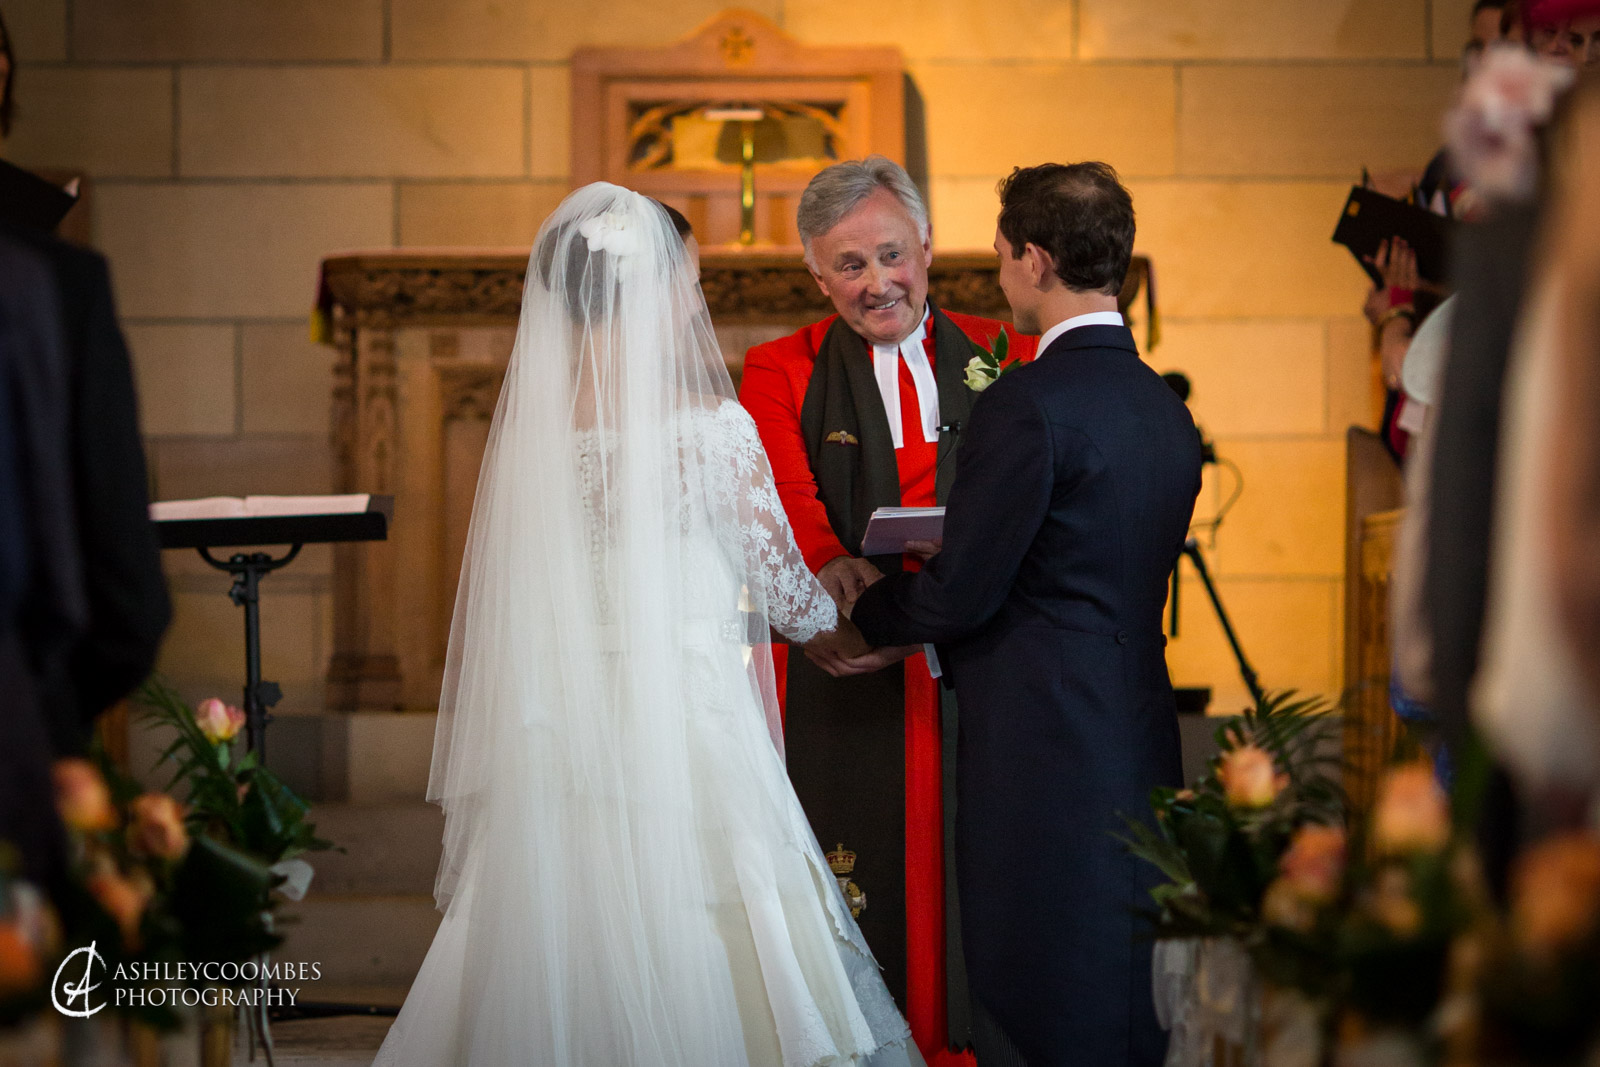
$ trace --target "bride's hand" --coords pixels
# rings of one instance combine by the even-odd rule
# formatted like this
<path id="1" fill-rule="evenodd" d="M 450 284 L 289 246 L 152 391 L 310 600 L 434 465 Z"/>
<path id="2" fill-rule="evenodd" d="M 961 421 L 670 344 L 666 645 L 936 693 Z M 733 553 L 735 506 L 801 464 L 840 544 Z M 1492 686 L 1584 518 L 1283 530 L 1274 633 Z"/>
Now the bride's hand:
<path id="1" fill-rule="evenodd" d="M 844 661 L 862 656 L 871 651 L 871 647 L 862 636 L 860 632 L 848 618 L 841 615 L 836 629 L 820 633 L 804 646 L 805 654 L 819 666 L 833 674 L 839 674 L 837 669 Z"/>

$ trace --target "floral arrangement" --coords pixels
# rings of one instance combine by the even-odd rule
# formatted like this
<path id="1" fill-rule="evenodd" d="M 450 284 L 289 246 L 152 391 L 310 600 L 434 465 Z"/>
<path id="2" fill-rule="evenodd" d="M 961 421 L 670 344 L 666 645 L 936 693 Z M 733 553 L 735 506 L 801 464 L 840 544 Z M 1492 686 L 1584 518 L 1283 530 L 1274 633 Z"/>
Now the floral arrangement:
<path id="1" fill-rule="evenodd" d="M 333 845 L 316 837 L 314 825 L 308 820 L 308 805 L 255 757 L 236 744 L 236 739 L 245 724 L 244 712 L 216 698 L 205 699 L 193 711 L 167 683 L 153 677 L 141 688 L 135 698 L 144 708 L 147 728 L 170 730 L 173 738 L 156 765 L 171 764 L 174 771 L 168 789 L 182 783 L 188 790 L 188 822 L 190 829 L 241 850 L 272 868 L 277 877 L 276 884 L 293 900 L 303 895 L 310 880 L 310 866 L 297 858 L 306 852 L 329 849 Z"/>
<path id="2" fill-rule="evenodd" d="M 1392 767 L 1383 777 L 1369 818 L 1352 829 L 1350 847 L 1336 850 L 1326 843 L 1332 832 L 1302 829 L 1280 862 L 1278 878 L 1269 889 L 1251 953 L 1261 979 L 1276 991 L 1289 992 L 1308 1017 L 1306 1029 L 1320 1047 L 1336 1041 L 1346 1049 L 1376 1043 L 1405 1050 L 1399 1062 L 1411 1062 L 1427 1044 L 1419 1037 L 1440 1008 L 1454 945 L 1477 906 L 1478 884 L 1454 844 L 1449 801 L 1426 760 L 1408 760 Z"/>
<path id="3" fill-rule="evenodd" d="M 1488 1063 L 1571 1064 L 1600 1062 L 1600 839 L 1592 833 L 1569 831 L 1548 837 L 1520 856 L 1513 869 L 1507 911 L 1486 916 L 1457 945 L 1453 958 L 1458 991 L 1448 1002 L 1452 1010 L 1444 1014 L 1445 1041 L 1463 1060 L 1471 1056 Z"/>
<path id="4" fill-rule="evenodd" d="M 1219 733 L 1220 754 L 1191 789 L 1154 793 L 1155 826 L 1129 820 L 1132 851 L 1156 864 L 1166 879 L 1152 890 L 1157 934 L 1170 949 L 1158 954 L 1158 978 L 1166 964 L 1168 987 L 1157 991 L 1174 1020 L 1173 1040 L 1195 1054 L 1172 1062 L 1203 1062 L 1217 1037 L 1238 1047 L 1244 1062 L 1272 1065 L 1372 1062 L 1455 1067 L 1600 1064 L 1600 838 L 1585 832 L 1558 833 L 1529 848 L 1513 865 L 1506 902 L 1495 901 L 1467 826 L 1485 775 L 1481 751 L 1464 753 L 1454 808 L 1426 759 L 1403 757 L 1383 774 L 1371 812 L 1349 826 L 1326 759 L 1315 754 L 1325 708 L 1284 694 L 1269 698 Z"/>
<path id="5" fill-rule="evenodd" d="M 1153 863 L 1168 879 L 1152 891 L 1160 937 L 1233 937 L 1248 941 L 1258 936 L 1264 906 L 1284 906 L 1291 890 L 1315 895 L 1343 849 L 1342 813 L 1343 793 L 1337 777 L 1337 761 L 1321 751 L 1331 722 L 1326 716 L 1329 706 L 1316 699 L 1298 699 L 1293 691 L 1264 695 L 1255 707 L 1217 730 L 1218 753 L 1203 776 L 1187 789 L 1160 788 L 1152 794 L 1155 824 L 1127 817 L 1131 852 Z M 1279 878 L 1282 860 L 1293 849 L 1292 879 Z"/>
<path id="6" fill-rule="evenodd" d="M 164 791 L 148 791 L 104 758 L 60 760 L 51 768 L 55 805 L 67 833 L 69 877 L 49 903 L 39 889 L 18 879 L 15 852 L 0 842 L 0 1027 L 24 1022 L 49 1006 L 49 976 L 56 972 L 66 950 L 91 946 L 120 990 L 144 975 L 171 977 L 175 965 L 242 962 L 261 956 L 282 942 L 274 927 L 274 911 L 283 898 L 299 899 L 310 881 L 311 869 L 299 856 L 331 845 L 316 837 L 305 802 L 236 742 L 246 718 L 239 709 L 212 698 L 191 710 L 168 685 L 154 678 L 139 691 L 147 726 L 171 730 L 173 737 L 157 762 L 174 771 Z M 171 1000 L 152 997 L 115 1000 L 101 981 L 106 1007 L 154 1030 L 172 1029 L 184 1022 Z M 246 1018 L 265 1047 L 265 1007 Z"/>
<path id="7" fill-rule="evenodd" d="M 146 792 L 103 760 L 65 759 L 54 764 L 53 781 L 57 808 L 68 831 L 73 878 L 63 906 L 69 945 L 94 945 L 110 972 L 144 973 L 144 965 L 204 961 L 240 961 L 264 952 L 279 942 L 270 925 L 270 889 L 275 878 L 263 863 L 217 838 L 191 832 L 188 810 L 166 792 Z M 181 1021 L 170 1005 L 144 1003 L 124 1011 L 150 1026 L 168 1029 Z"/>
<path id="8" fill-rule="evenodd" d="M 1000 330 L 993 343 L 993 350 L 986 348 L 976 341 L 969 342 L 975 354 L 965 367 L 965 385 L 975 393 L 981 393 L 996 381 L 1000 376 L 1013 370 L 1023 362 L 1020 358 L 1009 358 L 1009 340 L 1006 331 Z"/>

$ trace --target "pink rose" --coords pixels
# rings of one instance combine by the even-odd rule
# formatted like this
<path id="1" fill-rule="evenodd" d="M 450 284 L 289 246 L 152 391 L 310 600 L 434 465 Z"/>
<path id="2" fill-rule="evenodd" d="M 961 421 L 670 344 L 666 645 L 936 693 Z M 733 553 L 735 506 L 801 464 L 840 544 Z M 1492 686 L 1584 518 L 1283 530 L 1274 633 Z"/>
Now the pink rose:
<path id="1" fill-rule="evenodd" d="M 226 704 L 218 698 L 209 698 L 200 702 L 195 712 L 195 720 L 204 735 L 214 744 L 227 742 L 237 735 L 246 722 L 246 715 L 239 708 Z"/>
<path id="2" fill-rule="evenodd" d="M 117 824 L 117 815 L 106 783 L 92 763 L 79 757 L 57 760 L 51 769 L 57 809 L 64 823 L 72 829 L 86 833 L 113 829 Z"/>
<path id="3" fill-rule="evenodd" d="M 1272 755 L 1254 745 L 1245 745 L 1222 754 L 1217 772 L 1227 802 L 1234 807 L 1244 809 L 1258 809 L 1270 806 L 1287 782 L 1286 776 L 1277 773 Z"/>
<path id="4" fill-rule="evenodd" d="M 130 806 L 131 820 L 130 843 L 134 849 L 146 855 L 169 860 L 180 859 L 189 848 L 189 836 L 184 823 L 183 807 L 171 796 L 161 793 L 147 793 L 135 799 Z"/>
<path id="5" fill-rule="evenodd" d="M 1387 772 L 1380 784 L 1373 815 L 1373 838 L 1378 852 L 1389 855 L 1438 852 L 1448 842 L 1451 827 L 1448 801 L 1435 779 L 1432 769 L 1427 763 L 1419 762 L 1399 766 Z"/>

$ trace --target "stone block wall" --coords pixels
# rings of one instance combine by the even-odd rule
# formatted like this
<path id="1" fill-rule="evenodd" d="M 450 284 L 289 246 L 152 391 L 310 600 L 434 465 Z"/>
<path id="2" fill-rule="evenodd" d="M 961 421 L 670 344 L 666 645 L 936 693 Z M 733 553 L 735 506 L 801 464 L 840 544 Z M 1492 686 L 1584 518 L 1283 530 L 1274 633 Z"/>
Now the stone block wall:
<path id="1" fill-rule="evenodd" d="M 80 168 L 91 176 L 95 241 L 110 257 L 137 366 L 156 491 L 163 498 L 246 492 L 321 492 L 331 485 L 327 431 L 332 350 L 309 342 L 306 326 L 320 256 L 338 250 L 408 245 L 525 245 L 565 190 L 570 139 L 567 58 L 579 45 L 661 44 L 688 33 L 724 6 L 713 0 L 0 0 L 18 55 L 16 127 L 2 153 L 21 166 Z M 1245 476 L 1245 491 L 1210 555 L 1241 635 L 1267 685 L 1333 693 L 1340 682 L 1343 428 L 1371 418 L 1361 271 L 1327 239 L 1346 188 L 1362 169 L 1421 168 L 1436 147 L 1440 113 L 1452 93 L 1471 0 L 1001 0 L 742 0 L 807 43 L 898 44 L 923 114 L 936 246 L 985 249 L 992 239 L 996 181 L 1015 164 L 1101 157 L 1119 168 L 1134 193 L 1142 250 L 1155 260 L 1165 340 L 1149 359 L 1194 379 L 1196 415 Z M 317 711 L 329 645 L 329 553 L 313 550 L 265 584 L 266 673 L 285 685 L 285 710 Z M 236 692 L 241 669 L 239 613 L 223 598 L 227 580 L 182 553 L 168 559 L 178 612 L 162 665 L 193 694 Z M 1220 707 L 1237 706 L 1243 692 L 1199 588 L 1190 581 L 1171 658 L 1179 683 L 1215 685 Z M 1212 510 L 1230 489 L 1226 476 L 1209 476 L 1200 511 Z"/>

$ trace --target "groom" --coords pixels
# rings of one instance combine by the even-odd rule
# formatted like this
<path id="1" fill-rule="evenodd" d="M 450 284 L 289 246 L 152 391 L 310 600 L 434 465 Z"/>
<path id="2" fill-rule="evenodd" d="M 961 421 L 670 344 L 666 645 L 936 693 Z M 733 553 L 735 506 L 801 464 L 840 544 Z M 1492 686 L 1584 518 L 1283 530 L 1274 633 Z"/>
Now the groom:
<path id="1" fill-rule="evenodd" d="M 972 409 L 949 498 L 942 551 L 919 573 L 892 574 L 862 592 L 851 615 L 867 640 L 881 647 L 936 642 L 962 707 L 957 765 L 956 863 L 979 1063 L 989 1065 L 1158 1066 L 1166 1048 L 1150 996 L 1151 943 L 1134 918 L 1153 875 L 1111 836 L 1121 828 L 1119 813 L 1146 813 L 1152 787 L 1180 784 L 1179 734 L 1165 661 L 1162 612 L 1170 573 L 1185 538 L 1200 484 L 1201 441 L 1185 405 L 1141 358 L 1115 302 L 1129 263 L 1135 230 L 1132 200 L 1109 165 L 1089 162 L 1018 169 L 1002 183 L 996 241 L 1002 287 L 1023 333 L 1041 334 L 1038 359 L 991 384 Z"/>

